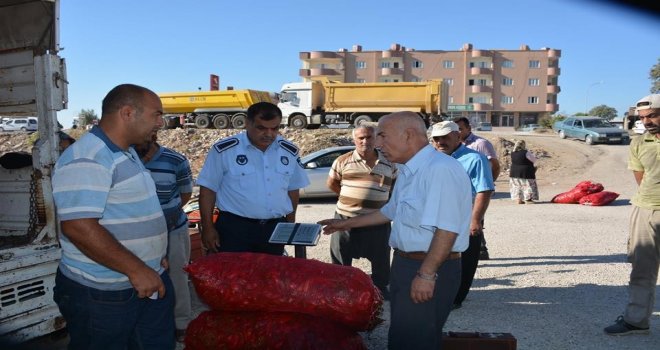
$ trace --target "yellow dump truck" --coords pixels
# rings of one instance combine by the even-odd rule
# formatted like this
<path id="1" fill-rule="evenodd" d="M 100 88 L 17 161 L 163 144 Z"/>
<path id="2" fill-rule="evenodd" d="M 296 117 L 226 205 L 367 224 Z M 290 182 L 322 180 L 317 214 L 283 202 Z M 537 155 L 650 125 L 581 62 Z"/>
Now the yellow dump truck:
<path id="1" fill-rule="evenodd" d="M 164 93 L 159 94 L 164 110 L 167 129 L 185 125 L 203 128 L 215 127 L 217 129 L 225 129 L 231 127 L 242 130 L 245 126 L 247 108 L 252 104 L 258 102 L 274 102 L 269 92 L 245 89 L 247 90 L 240 90 L 200 91 L 186 92 Z"/>
<path id="2" fill-rule="evenodd" d="M 348 123 L 356 126 L 364 122 L 377 121 L 381 116 L 398 111 L 410 111 L 418 113 L 427 123 L 439 122 L 447 109 L 448 91 L 446 84 L 441 80 L 431 80 L 423 82 L 406 82 L 346 83 L 332 82 L 325 79 L 316 81 L 284 84 L 281 90 L 279 106 L 283 113 L 282 124 L 295 128 L 317 128 L 324 124 Z"/>

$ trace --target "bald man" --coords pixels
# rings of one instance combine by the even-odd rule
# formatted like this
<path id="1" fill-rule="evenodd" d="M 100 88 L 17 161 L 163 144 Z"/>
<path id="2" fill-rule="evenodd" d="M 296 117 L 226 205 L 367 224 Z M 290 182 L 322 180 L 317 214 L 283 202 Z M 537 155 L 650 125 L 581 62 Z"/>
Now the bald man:
<path id="1" fill-rule="evenodd" d="M 175 344 L 175 330 L 173 313 L 174 297 L 172 283 L 166 271 L 167 264 L 165 258 L 168 240 L 167 224 L 157 196 L 154 181 L 131 145 L 145 143 L 162 125 L 162 106 L 157 94 L 143 87 L 124 83 L 112 89 L 103 100 L 101 122 L 79 140 L 65 150 L 55 165 L 53 180 L 53 192 L 62 231 L 59 237 L 62 248 L 62 257 L 57 272 L 54 291 L 54 299 L 66 321 L 70 338 L 69 349 L 127 349 L 139 345 L 141 349 L 173 349 Z"/>
<path id="2" fill-rule="evenodd" d="M 469 242 L 469 230 L 472 205 L 470 180 L 459 162 L 445 154 L 438 152 L 428 143 L 424 121 L 417 115 L 411 112 L 399 112 L 382 117 L 379 121 L 376 145 L 388 161 L 399 164 L 397 182 L 390 199 L 379 211 L 342 220 L 336 219 L 321 220 L 319 224 L 326 225 L 323 232 L 328 234 L 353 228 L 393 222 L 389 243 L 394 250 L 390 279 L 391 309 L 391 319 L 388 340 L 388 349 L 440 349 L 442 330 L 460 283 L 461 275 L 461 253 L 467 249 Z"/>

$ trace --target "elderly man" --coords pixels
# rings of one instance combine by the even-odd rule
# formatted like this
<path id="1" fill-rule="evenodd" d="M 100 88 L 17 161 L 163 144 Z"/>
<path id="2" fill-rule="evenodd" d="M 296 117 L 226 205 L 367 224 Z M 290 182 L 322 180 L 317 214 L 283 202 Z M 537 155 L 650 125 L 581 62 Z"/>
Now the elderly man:
<path id="1" fill-rule="evenodd" d="M 391 307 L 391 318 L 388 340 L 389 349 L 440 349 L 442 330 L 460 283 L 461 268 L 460 255 L 468 246 L 469 240 L 468 235 L 471 211 L 471 195 L 470 180 L 458 161 L 433 149 L 428 142 L 424 121 L 413 112 L 398 112 L 383 117 L 379 120 L 377 145 L 389 162 L 399 163 L 397 182 L 390 199 L 379 211 L 343 220 L 337 219 L 321 220 L 319 224 L 328 225 L 323 229 L 326 234 L 353 228 L 393 222 L 389 244 L 394 250 L 390 281 Z"/>
<path id="2" fill-rule="evenodd" d="M 460 117 L 453 120 L 459 127 L 459 133 L 461 142 L 469 148 L 474 150 L 486 156 L 491 166 L 492 175 L 493 181 L 496 181 L 500 173 L 500 164 L 494 147 L 491 142 L 486 139 L 473 134 L 469 120 L 465 117 Z M 486 260 L 490 259 L 485 237 L 482 234 L 482 239 L 480 251 L 480 259 Z"/>
<path id="3" fill-rule="evenodd" d="M 485 156 L 468 148 L 460 142 L 459 128 L 456 123 L 449 121 L 444 121 L 433 126 L 431 135 L 434 148 L 458 160 L 466 171 L 471 180 L 473 205 L 469 231 L 470 235 L 469 247 L 462 255 L 462 271 L 461 284 L 453 305 L 453 309 L 460 308 L 470 289 L 478 265 L 479 255 L 483 233 L 483 219 L 489 204 L 494 185 L 490 166 Z"/>
<path id="4" fill-rule="evenodd" d="M 56 163 L 53 179 L 53 193 L 62 230 L 60 237 L 62 256 L 57 272 L 54 291 L 54 299 L 66 321 L 70 338 L 69 349 L 126 349 L 138 346 L 143 349 L 175 349 L 175 329 L 173 313 L 174 295 L 172 283 L 166 270 L 166 255 L 168 235 L 167 225 L 157 195 L 154 181 L 131 146 L 149 141 L 151 137 L 163 124 L 161 101 L 155 93 L 143 87 L 124 83 L 112 89 L 103 100 L 101 122 L 79 140 L 67 148 Z"/>
<path id="5" fill-rule="evenodd" d="M 655 293 L 660 262 L 660 185 L 660 163 L 658 159 L 660 147 L 660 94 L 653 94 L 640 99 L 636 105 L 636 110 L 646 130 L 644 134 L 634 138 L 630 145 L 630 153 L 628 167 L 632 172 L 639 187 L 632 200 L 633 208 L 630 221 L 630 235 L 628 243 L 628 259 L 632 266 L 629 284 L 629 300 L 623 315 L 619 316 L 614 324 L 604 329 L 606 334 L 615 336 L 635 334 L 648 334 L 650 318 L 653 312 Z"/>
<path id="6" fill-rule="evenodd" d="M 376 211 L 384 205 L 389 198 L 396 174 L 396 167 L 384 158 L 375 148 L 375 130 L 373 126 L 359 126 L 353 130 L 352 136 L 356 149 L 337 158 L 334 162 L 328 176 L 327 185 L 330 189 L 339 195 L 336 211 L 335 218 L 343 219 Z M 375 286 L 379 288 L 384 298 L 389 301 L 389 293 L 387 286 L 389 282 L 390 266 L 390 248 L 388 244 L 391 227 L 389 222 L 384 224 L 341 231 L 332 235 L 330 247 L 332 263 L 351 266 L 354 258 L 366 257 L 371 263 L 372 271 L 371 276 Z"/>
<path id="7" fill-rule="evenodd" d="M 285 247 L 280 244 L 270 244 L 269 239 L 278 222 L 295 222 L 295 214 L 299 197 L 299 189 L 309 185 L 309 180 L 299 161 L 298 148 L 293 144 L 279 135 L 279 127 L 282 117 L 282 112 L 276 105 L 266 102 L 260 102 L 249 106 L 247 113 L 246 132 L 220 140 L 210 150 L 197 180 L 200 190 L 200 199 L 201 230 L 203 246 L 211 252 L 252 252 L 282 255 Z M 214 225 L 212 218 L 215 204 L 220 210 L 220 217 Z"/>

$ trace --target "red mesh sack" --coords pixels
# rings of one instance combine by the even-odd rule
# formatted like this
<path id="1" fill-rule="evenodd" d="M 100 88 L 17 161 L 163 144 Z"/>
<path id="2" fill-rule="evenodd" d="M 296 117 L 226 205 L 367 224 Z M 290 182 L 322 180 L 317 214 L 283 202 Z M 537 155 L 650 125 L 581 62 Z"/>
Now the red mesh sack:
<path id="1" fill-rule="evenodd" d="M 291 313 L 242 312 L 206 311 L 201 314 L 187 326 L 185 342 L 186 350 L 247 349 L 317 349 L 360 350 L 367 349 L 361 336 L 355 332 L 335 323 L 303 314 Z"/>
<path id="2" fill-rule="evenodd" d="M 569 191 L 559 194 L 553 197 L 551 201 L 552 203 L 569 204 L 574 203 L 578 203 L 581 198 L 587 195 L 598 192 L 603 191 L 604 187 L 599 183 L 593 183 L 590 181 L 582 181 Z"/>
<path id="3" fill-rule="evenodd" d="M 579 200 L 579 204 L 585 205 L 596 206 L 601 206 L 606 205 L 618 198 L 619 194 L 614 192 L 606 191 L 601 191 L 601 192 L 590 194 L 583 197 Z"/>
<path id="4" fill-rule="evenodd" d="M 319 261 L 253 253 L 217 253 L 199 259 L 185 268 L 191 279 L 200 298 L 213 310 L 238 311 L 298 312 L 327 319 L 341 324 L 355 331 L 371 330 L 382 321 L 379 317 L 382 307 L 382 296 L 367 274 L 357 268 L 325 263 Z"/>

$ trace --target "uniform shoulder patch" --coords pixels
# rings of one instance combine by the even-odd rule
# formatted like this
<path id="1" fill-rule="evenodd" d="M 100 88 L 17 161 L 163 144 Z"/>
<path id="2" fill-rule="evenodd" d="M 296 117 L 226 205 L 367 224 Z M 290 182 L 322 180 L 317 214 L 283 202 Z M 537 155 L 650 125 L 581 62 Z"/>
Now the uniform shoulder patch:
<path id="1" fill-rule="evenodd" d="M 290 153 L 295 156 L 298 156 L 299 150 L 294 144 L 287 140 L 279 140 L 278 142 L 280 146 L 286 150 Z"/>
<path id="2" fill-rule="evenodd" d="M 221 140 L 217 142 L 213 145 L 213 148 L 219 153 L 220 153 L 226 150 L 239 144 L 239 141 L 236 137 L 232 137 L 227 139 Z"/>

